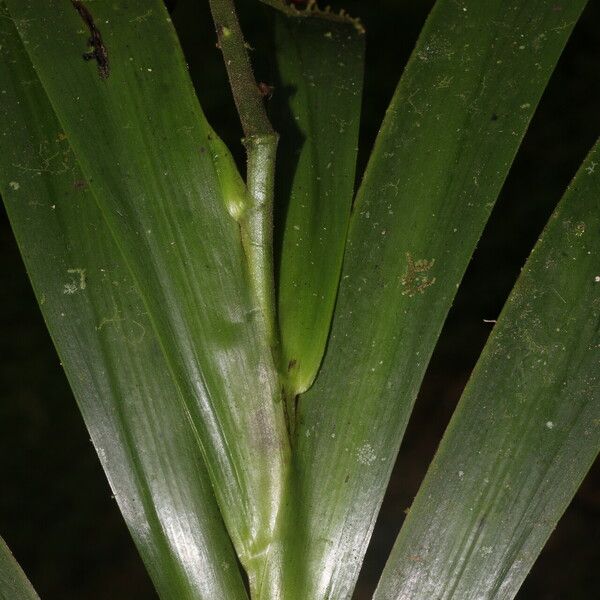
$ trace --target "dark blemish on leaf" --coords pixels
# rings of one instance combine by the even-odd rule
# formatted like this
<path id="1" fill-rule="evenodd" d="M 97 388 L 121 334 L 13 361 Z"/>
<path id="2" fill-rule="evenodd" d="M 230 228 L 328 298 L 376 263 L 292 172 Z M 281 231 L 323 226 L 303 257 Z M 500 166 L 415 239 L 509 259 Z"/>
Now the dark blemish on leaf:
<path id="1" fill-rule="evenodd" d="M 350 477 L 348 473 L 345 478 L 344 483 L 348 483 Z"/>
<path id="2" fill-rule="evenodd" d="M 102 39 L 101 34 L 94 22 L 94 20 L 89 10 L 81 0 L 71 0 L 72 4 L 88 28 L 90 33 L 90 37 L 88 41 L 91 50 L 83 55 L 83 59 L 87 61 L 91 60 L 95 60 L 97 64 L 99 74 L 102 79 L 106 79 L 109 75 L 109 66 L 108 53 Z"/>
<path id="3" fill-rule="evenodd" d="M 75 180 L 73 183 L 73 188 L 77 190 L 82 190 L 86 188 L 87 186 L 87 182 L 84 180 Z"/>
<path id="4" fill-rule="evenodd" d="M 405 289 L 402 291 L 402 295 L 407 295 L 412 298 L 416 293 L 423 293 L 429 287 L 435 283 L 436 277 L 430 277 L 429 272 L 435 263 L 435 259 L 428 260 L 424 259 L 414 260 L 411 254 L 407 251 L 406 255 L 407 261 L 407 268 L 405 273 L 401 280 L 402 285 Z"/>
<path id="5" fill-rule="evenodd" d="M 208 140 L 211 141 L 213 140 L 213 138 L 211 134 L 208 134 L 207 137 Z"/>
<path id="6" fill-rule="evenodd" d="M 497 121 L 498 119 L 498 115 L 495 113 L 493 113 L 490 120 L 493 121 Z"/>
<path id="7" fill-rule="evenodd" d="M 297 360 L 295 359 L 291 359 L 288 364 L 288 371 L 289 371 L 296 366 L 297 362 Z"/>
<path id="8" fill-rule="evenodd" d="M 207 150 L 206 149 L 204 146 L 201 146 L 199 150 L 200 154 L 205 154 Z"/>

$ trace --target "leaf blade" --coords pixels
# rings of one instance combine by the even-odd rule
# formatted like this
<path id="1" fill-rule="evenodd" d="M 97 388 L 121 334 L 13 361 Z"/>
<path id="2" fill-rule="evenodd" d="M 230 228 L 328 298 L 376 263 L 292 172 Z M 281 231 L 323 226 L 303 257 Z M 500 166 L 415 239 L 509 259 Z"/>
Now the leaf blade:
<path id="1" fill-rule="evenodd" d="M 0 183 L 3 199 L 45 319 L 117 501 L 141 555 L 162 598 L 210 599 L 219 596 L 243 599 L 246 595 L 231 544 L 219 513 L 208 476 L 176 388 L 156 340 L 143 303 L 68 144 L 19 39 L 15 27 L 3 9 L 0 25 L 3 57 L 0 69 L 3 90 Z"/>
<path id="2" fill-rule="evenodd" d="M 530 3 L 495 1 L 457 3 L 439 0 L 431 13 L 386 114 L 352 213 L 339 293 L 329 343 L 320 374 L 311 389 L 300 400 L 297 446 L 308 525 L 304 551 L 311 572 L 326 564 L 313 584 L 313 597 L 346 598 L 351 592 L 421 379 L 450 304 L 535 107 L 572 28 L 586 2 L 573 3 L 559 16 L 550 2 Z M 332 461 L 338 461 L 338 469 L 331 470 Z"/>
<path id="3" fill-rule="evenodd" d="M 95 66 L 82 60 L 88 34 L 77 12 L 64 1 L 7 3 L 33 63 L 109 227 L 140 291 L 159 343 L 185 402 L 185 409 L 204 457 L 224 519 L 241 561 L 251 574 L 260 570 L 273 537 L 289 459 L 289 449 L 277 375 L 266 339 L 263 318 L 250 289 L 238 226 L 229 209 L 243 201 L 244 186 L 228 152 L 208 124 L 195 97 L 177 39 L 162 2 L 95 3 L 91 9 L 110 59 L 110 74 L 103 79 Z"/>
<path id="4" fill-rule="evenodd" d="M 0 600 L 39 600 L 39 597 L 31 585 L 29 581 L 10 551 L 4 540 L 0 536 Z"/>
<path id="5" fill-rule="evenodd" d="M 283 221 L 278 282 L 278 310 L 282 350 L 282 370 L 286 375 L 290 395 L 301 393 L 310 387 L 320 366 L 328 335 L 337 291 L 350 210 L 353 198 L 364 65 L 364 35 L 352 21 L 326 19 L 318 12 L 310 11 L 306 17 L 296 10 L 291 16 L 277 11 L 275 18 L 275 55 L 279 75 L 274 96 L 275 126 L 280 135 L 277 175 L 279 200 L 287 199 L 287 206 L 280 206 Z"/>
<path id="6" fill-rule="evenodd" d="M 398 598 L 513 598 L 549 536 L 600 450 L 600 383 L 597 376 L 600 364 L 600 280 L 595 259 L 600 251 L 597 233 L 600 223 L 600 177 L 594 170 L 600 159 L 600 143 L 596 144 L 559 204 L 525 266 L 486 345 L 395 544 L 375 594 L 375 600 Z"/>

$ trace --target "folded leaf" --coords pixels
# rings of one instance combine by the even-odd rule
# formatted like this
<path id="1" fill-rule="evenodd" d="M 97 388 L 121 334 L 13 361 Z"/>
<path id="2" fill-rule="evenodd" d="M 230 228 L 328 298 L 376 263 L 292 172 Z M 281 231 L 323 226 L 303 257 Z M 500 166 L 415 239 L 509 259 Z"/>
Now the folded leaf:
<path id="1" fill-rule="evenodd" d="M 585 4 L 582 0 L 562 4 L 559 11 L 552 0 L 531 3 L 524 0 L 439 0 L 427 21 L 388 110 L 356 200 L 351 219 L 339 293 L 328 346 L 321 370 L 312 388 L 300 397 L 297 447 L 302 513 L 306 531 L 298 555 L 303 557 L 306 573 L 315 573 L 301 598 L 347 598 L 351 593 L 417 391 L 449 307 L 534 110 L 572 28 Z"/>
<path id="2" fill-rule="evenodd" d="M 121 511 L 159 593 L 163 599 L 211 600 L 216 597 L 244 599 L 246 595 L 231 544 L 218 510 L 210 481 L 180 394 L 172 378 L 140 294 L 96 204 L 89 182 L 81 171 L 65 134 L 59 125 L 10 18 L 2 6 L 0 22 L 0 78 L 3 102 L 0 111 L 0 187 L 7 211 L 45 319 L 89 431 Z"/>
<path id="3" fill-rule="evenodd" d="M 0 538 L 0 600 L 39 600 L 38 596 L 25 575 L 11 553 L 10 550 L 2 538 Z"/>
<path id="4" fill-rule="evenodd" d="M 310 11 L 308 16 L 295 10 L 291 15 L 277 11 L 275 19 L 275 51 L 278 73 L 273 99 L 274 125 L 280 135 L 277 169 L 278 215 L 283 223 L 279 256 L 278 305 L 283 359 L 282 371 L 287 374 L 288 393 L 293 396 L 307 389 L 316 376 L 325 348 L 337 292 L 347 228 L 353 196 L 364 63 L 364 35 L 352 20 L 332 20 L 328 15 Z"/>
<path id="5" fill-rule="evenodd" d="M 600 235 L 600 147 L 597 143 L 553 215 L 524 268 L 482 354 L 396 542 L 375 595 L 375 600 L 449 598 L 465 600 L 512 599 L 600 450 Z"/>

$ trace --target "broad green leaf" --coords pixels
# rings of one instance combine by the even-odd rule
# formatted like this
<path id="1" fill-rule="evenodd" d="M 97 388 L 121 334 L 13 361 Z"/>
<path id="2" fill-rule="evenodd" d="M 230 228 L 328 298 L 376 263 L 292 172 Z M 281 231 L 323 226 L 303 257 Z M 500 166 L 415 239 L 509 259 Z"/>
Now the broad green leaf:
<path id="1" fill-rule="evenodd" d="M 40 600 L 38 596 L 2 538 L 0 536 L 0 600 Z"/>
<path id="2" fill-rule="evenodd" d="M 246 259 L 243 253 L 238 223 L 232 216 L 245 201 L 243 185 L 226 149 L 208 125 L 193 92 L 183 56 L 163 3 L 159 0 L 99 0 L 87 4 L 92 16 L 84 19 L 69 1 L 10 0 L 6 2 L 26 49 L 110 231 L 139 290 L 153 330 L 185 405 L 185 410 L 203 454 L 223 517 L 241 560 L 254 583 L 275 531 L 287 468 L 289 447 L 278 379 L 265 332 L 265 320 L 250 289 Z M 90 29 L 95 30 L 96 60 L 86 61 L 81 57 L 88 47 Z"/>
<path id="3" fill-rule="evenodd" d="M 284 224 L 279 259 L 278 303 L 283 361 L 282 370 L 287 373 L 289 393 L 293 395 L 305 391 L 312 383 L 322 360 L 336 296 L 350 210 L 353 196 L 364 63 L 364 34 L 351 20 L 333 20 L 311 10 L 309 18 L 285 15 L 278 11 L 275 20 L 275 55 L 279 74 L 272 103 L 276 107 L 274 125 L 280 135 L 277 169 L 277 191 Z"/>
<path id="4" fill-rule="evenodd" d="M 174 384 L 138 290 L 104 220 L 65 135 L 54 114 L 4 6 L 0 15 L 0 85 L 3 101 L 0 111 L 0 189 L 20 248 L 45 319 L 117 501 L 141 555 L 162 598 L 182 600 L 246 597 L 233 550 L 220 516 L 208 476 L 178 390 Z"/>
<path id="5" fill-rule="evenodd" d="M 512 599 L 600 450 L 600 216 L 600 144 L 596 144 L 552 217 L 525 266 L 476 367 L 397 540 L 375 596 L 376 600 L 410 599 Z"/>
<path id="6" fill-rule="evenodd" d="M 305 530 L 296 552 L 304 560 L 296 567 L 314 575 L 298 597 L 342 599 L 351 593 L 417 391 L 451 302 L 531 117 L 570 32 L 586 2 L 578 0 L 555 9 L 555 1 L 496 0 L 439 0 L 429 17 L 389 107 L 357 197 L 350 223 L 341 282 L 329 341 L 321 370 L 312 388 L 300 398 L 296 445 L 301 495 L 299 503 Z"/>

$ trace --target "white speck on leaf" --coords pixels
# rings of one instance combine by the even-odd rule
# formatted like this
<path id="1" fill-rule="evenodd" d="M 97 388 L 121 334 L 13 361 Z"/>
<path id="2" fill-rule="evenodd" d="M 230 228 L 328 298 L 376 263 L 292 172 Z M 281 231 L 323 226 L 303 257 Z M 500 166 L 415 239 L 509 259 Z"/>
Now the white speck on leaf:
<path id="1" fill-rule="evenodd" d="M 11 189 L 16 191 L 17 190 L 20 188 L 20 184 L 19 183 L 15 181 L 8 182 Z"/>
<path id="2" fill-rule="evenodd" d="M 70 295 L 74 294 L 78 291 L 78 287 L 76 283 L 72 282 L 68 282 L 70 283 L 65 283 L 63 287 L 63 294 Z"/>
<path id="3" fill-rule="evenodd" d="M 77 275 L 78 278 L 69 282 L 65 283 L 63 287 L 63 293 L 69 295 L 75 294 L 77 292 L 86 288 L 86 273 L 85 269 L 79 268 L 71 268 L 67 269 L 67 273 Z"/>
<path id="4" fill-rule="evenodd" d="M 554 428 L 554 423 L 551 421 L 547 421 L 545 424 L 546 428 L 551 430 L 552 429 Z"/>
<path id="5" fill-rule="evenodd" d="M 367 443 L 362 446 L 358 449 L 356 454 L 358 462 L 363 465 L 371 465 L 377 458 L 375 453 L 371 445 Z"/>

